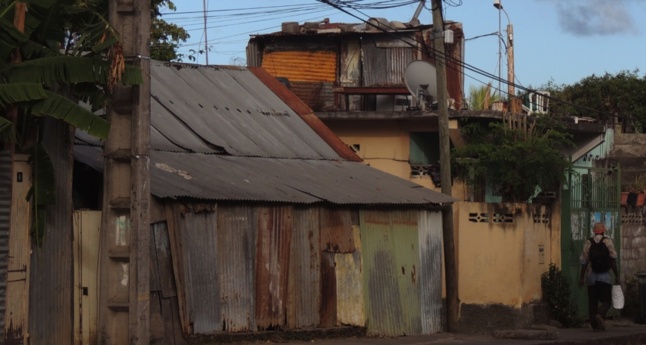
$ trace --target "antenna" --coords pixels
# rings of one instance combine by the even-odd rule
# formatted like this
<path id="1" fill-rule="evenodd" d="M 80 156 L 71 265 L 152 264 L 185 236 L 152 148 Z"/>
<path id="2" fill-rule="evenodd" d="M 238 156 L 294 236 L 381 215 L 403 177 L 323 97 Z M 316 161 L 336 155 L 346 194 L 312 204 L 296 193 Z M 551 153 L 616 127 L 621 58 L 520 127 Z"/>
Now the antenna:
<path id="1" fill-rule="evenodd" d="M 427 62 L 422 60 L 415 60 L 408 64 L 405 70 L 405 83 L 409 91 L 413 96 L 415 101 L 416 109 L 429 110 L 432 101 L 437 99 L 437 83 L 436 70 L 434 66 Z"/>

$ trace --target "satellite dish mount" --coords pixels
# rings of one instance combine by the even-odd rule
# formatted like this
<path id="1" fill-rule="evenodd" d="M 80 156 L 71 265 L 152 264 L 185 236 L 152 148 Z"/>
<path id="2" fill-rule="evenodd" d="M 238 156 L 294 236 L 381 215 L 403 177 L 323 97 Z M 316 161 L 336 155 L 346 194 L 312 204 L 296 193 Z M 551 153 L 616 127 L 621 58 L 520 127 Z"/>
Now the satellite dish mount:
<path id="1" fill-rule="evenodd" d="M 436 102 L 437 96 L 437 80 L 435 67 L 426 61 L 420 60 L 416 60 L 408 64 L 405 71 L 405 82 L 408 89 L 414 99 L 413 102 L 414 106 L 410 109 L 421 110 L 430 110 Z"/>

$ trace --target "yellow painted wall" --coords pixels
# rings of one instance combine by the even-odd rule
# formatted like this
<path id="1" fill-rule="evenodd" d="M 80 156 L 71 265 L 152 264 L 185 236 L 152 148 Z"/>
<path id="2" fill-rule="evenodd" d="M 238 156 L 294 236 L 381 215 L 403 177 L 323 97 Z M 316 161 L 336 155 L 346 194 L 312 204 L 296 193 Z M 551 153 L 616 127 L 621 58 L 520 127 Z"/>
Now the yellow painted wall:
<path id="1" fill-rule="evenodd" d="M 434 190 L 441 191 L 435 187 L 429 176 L 410 177 L 411 170 L 408 162 L 410 151 L 410 132 L 429 131 L 427 132 L 437 131 L 437 126 L 428 120 L 422 121 L 359 121 L 347 120 L 325 123 L 343 142 L 349 145 L 359 145 L 360 149 L 357 153 L 367 164 L 377 169 L 408 180 Z"/>
<path id="2" fill-rule="evenodd" d="M 556 203 L 549 207 L 524 204 L 495 204 L 464 202 L 458 202 L 453 205 L 454 219 L 455 245 L 457 256 L 459 297 L 461 303 L 476 304 L 501 304 L 516 308 L 541 298 L 540 275 L 547 270 L 551 261 L 560 267 L 560 204 Z M 427 119 L 422 121 L 364 121 L 346 120 L 325 122 L 347 145 L 360 145 L 358 155 L 372 167 L 409 180 L 428 188 L 439 191 L 428 176 L 410 177 L 409 152 L 409 133 L 416 131 L 437 131 L 437 126 Z M 451 195 L 460 200 L 465 200 L 467 196 L 463 183 L 454 182 Z M 496 223 L 491 216 L 498 213 L 513 213 L 512 223 Z M 470 214 L 490 215 L 486 222 L 470 222 Z M 543 253 L 539 253 L 539 246 L 543 247 Z"/>
<path id="3" fill-rule="evenodd" d="M 501 304 L 516 308 L 541 298 L 540 278 L 542 273 L 547 271 L 551 262 L 560 265 L 560 207 L 557 203 L 550 207 L 524 204 L 496 204 L 461 202 L 457 208 L 459 225 L 456 229 L 459 246 L 458 262 L 459 296 L 461 303 L 474 304 Z M 498 215 L 511 215 L 500 222 Z"/>

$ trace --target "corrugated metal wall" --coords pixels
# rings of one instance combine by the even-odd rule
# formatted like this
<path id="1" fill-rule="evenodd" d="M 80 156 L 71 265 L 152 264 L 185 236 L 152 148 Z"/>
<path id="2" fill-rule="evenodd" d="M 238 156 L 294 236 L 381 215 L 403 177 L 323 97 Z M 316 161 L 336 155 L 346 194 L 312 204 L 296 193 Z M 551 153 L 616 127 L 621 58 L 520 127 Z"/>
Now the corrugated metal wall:
<path id="1" fill-rule="evenodd" d="M 401 47 L 379 46 L 377 40 L 365 39 L 362 44 L 363 56 L 362 74 L 364 87 L 401 87 L 405 86 L 404 76 L 407 65 L 414 60 L 417 52 L 415 48 L 407 47 Z"/>
<path id="2" fill-rule="evenodd" d="M 0 339 L 4 339 L 4 328 L 5 312 L 6 294 L 7 274 L 8 244 L 8 239 L 10 216 L 11 190 L 11 159 L 9 150 L 0 150 Z"/>
<path id="3" fill-rule="evenodd" d="M 430 321 L 436 322 L 438 317 L 437 309 L 441 307 L 441 280 L 435 281 L 440 262 L 431 262 L 438 254 L 434 252 L 431 259 L 420 257 L 436 249 L 442 243 L 432 244 L 437 238 L 432 228 L 423 229 L 431 222 L 438 221 L 432 217 L 424 218 L 416 211 L 391 211 L 386 213 L 377 211 L 361 211 L 361 236 L 364 267 L 364 293 L 366 297 L 366 316 L 369 335 L 394 336 L 428 333 L 438 325 L 421 325 Z M 422 283 L 436 284 L 432 287 L 420 287 Z M 439 298 L 439 303 L 434 306 L 424 304 L 436 302 Z M 434 296 L 421 296 L 433 292 Z M 429 269 L 427 263 L 436 266 Z"/>
<path id="4" fill-rule="evenodd" d="M 73 344 L 73 297 L 72 293 L 73 283 L 73 257 L 72 190 L 72 173 L 73 159 L 71 153 L 72 132 L 68 126 L 53 119 L 45 119 L 47 123 L 43 141 L 53 164 L 56 181 L 55 191 L 57 199 L 56 204 L 47 207 L 46 219 L 45 240 L 41 247 L 34 247 L 31 259 L 30 294 L 29 309 L 29 337 L 31 345 L 48 344 Z"/>
<path id="5" fill-rule="evenodd" d="M 319 224 L 320 210 L 316 208 L 295 208 L 293 216 L 293 222 L 294 230 L 292 236 L 291 256 L 289 266 L 288 298 L 287 303 L 287 326 L 292 329 L 299 328 L 317 327 L 321 323 L 319 311 L 321 304 L 321 251 L 319 250 L 320 236 Z"/>
<path id="6" fill-rule="evenodd" d="M 422 332 L 424 334 L 430 334 L 442 332 L 442 248 L 443 240 L 441 212 L 433 211 L 420 211 L 418 227 L 419 231 L 420 266 L 419 278 Z"/>
<path id="7" fill-rule="evenodd" d="M 255 272 L 257 232 L 255 227 L 258 222 L 254 207 L 240 206 L 218 208 L 217 245 L 217 253 L 216 263 L 220 277 L 220 294 L 219 299 L 222 323 L 221 331 L 229 332 L 252 331 L 257 329 L 255 314 Z"/>
<path id="8" fill-rule="evenodd" d="M 283 325 L 286 318 L 287 296 L 287 285 L 289 270 L 289 256 L 293 227 L 291 207 L 269 207 L 258 209 L 258 230 L 256 246 L 256 321 L 259 330 L 274 329 Z"/>
<path id="9" fill-rule="evenodd" d="M 179 273 L 177 277 L 183 327 L 187 332 L 197 334 L 320 327 L 335 327 L 342 324 L 368 327 L 371 334 L 386 335 L 418 334 L 437 331 L 440 326 L 441 294 L 441 270 L 437 246 L 441 246 L 441 225 L 437 225 L 438 217 L 430 214 L 421 219 L 418 211 L 367 211 L 353 218 L 353 210 L 312 207 L 277 206 L 216 206 L 211 205 L 197 211 L 197 206 L 172 206 L 171 246 Z M 422 292 L 431 295 L 425 303 L 435 304 L 420 307 Z M 432 324 L 422 330 L 422 316 Z M 422 289 L 419 284 L 423 281 L 433 285 Z M 418 232 L 418 222 L 423 229 Z M 426 241 L 422 248 L 419 241 Z"/>
<path id="10" fill-rule="evenodd" d="M 221 305 L 219 300 L 220 290 L 218 279 L 220 275 L 218 263 L 218 249 L 216 241 L 217 212 L 204 211 L 196 213 L 194 209 L 186 208 L 179 205 L 172 209 L 174 220 L 168 224 L 171 234 L 171 245 L 175 250 L 172 257 L 178 262 L 177 285 L 181 303 L 180 309 L 184 329 L 189 333 L 207 334 L 222 331 L 222 320 Z"/>
<path id="11" fill-rule="evenodd" d="M 273 52 L 265 52 L 261 65 L 266 71 L 275 76 L 288 78 L 292 82 L 332 82 L 336 81 L 337 53 L 333 51 L 275 51 Z"/>

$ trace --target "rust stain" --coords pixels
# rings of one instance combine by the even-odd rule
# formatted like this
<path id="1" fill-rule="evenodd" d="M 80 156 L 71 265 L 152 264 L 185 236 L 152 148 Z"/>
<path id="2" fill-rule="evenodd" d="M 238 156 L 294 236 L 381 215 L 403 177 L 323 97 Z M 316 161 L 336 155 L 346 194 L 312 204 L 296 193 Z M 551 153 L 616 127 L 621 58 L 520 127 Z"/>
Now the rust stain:
<path id="1" fill-rule="evenodd" d="M 417 266 L 413 265 L 411 273 L 412 283 L 415 284 L 416 282 L 416 267 Z"/>
<path id="2" fill-rule="evenodd" d="M 22 326 L 18 327 L 13 327 L 13 321 L 12 318 L 9 322 L 9 326 L 5 329 L 4 344 L 7 345 L 19 345 L 23 344 L 23 333 Z"/>

